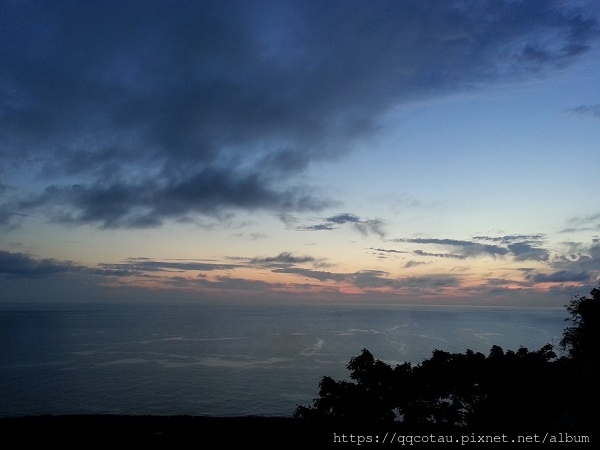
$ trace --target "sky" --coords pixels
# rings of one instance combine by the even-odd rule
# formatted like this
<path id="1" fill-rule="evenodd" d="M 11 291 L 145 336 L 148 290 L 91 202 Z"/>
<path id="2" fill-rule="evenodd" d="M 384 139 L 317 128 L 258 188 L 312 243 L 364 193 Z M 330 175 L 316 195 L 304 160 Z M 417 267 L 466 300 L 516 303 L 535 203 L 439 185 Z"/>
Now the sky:
<path id="1" fill-rule="evenodd" d="M 563 306 L 574 296 L 587 295 L 600 281 L 600 5 L 597 1 L 355 1 L 52 1 L 0 0 L 0 302 L 248 301 L 314 303 Z"/>

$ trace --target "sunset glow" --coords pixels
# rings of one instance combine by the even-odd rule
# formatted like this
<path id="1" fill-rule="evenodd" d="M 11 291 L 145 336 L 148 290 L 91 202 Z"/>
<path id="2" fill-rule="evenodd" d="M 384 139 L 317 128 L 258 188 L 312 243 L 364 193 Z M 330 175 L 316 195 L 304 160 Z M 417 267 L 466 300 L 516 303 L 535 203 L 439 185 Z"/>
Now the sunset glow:
<path id="1" fill-rule="evenodd" d="M 461 2 L 102 2 L 90 8 L 67 2 L 3 2 L 0 18 L 0 301 L 219 301 L 527 305 L 563 306 L 572 295 L 584 295 L 600 281 L 600 83 L 600 10 L 598 2 L 479 2 L 472 8 Z"/>

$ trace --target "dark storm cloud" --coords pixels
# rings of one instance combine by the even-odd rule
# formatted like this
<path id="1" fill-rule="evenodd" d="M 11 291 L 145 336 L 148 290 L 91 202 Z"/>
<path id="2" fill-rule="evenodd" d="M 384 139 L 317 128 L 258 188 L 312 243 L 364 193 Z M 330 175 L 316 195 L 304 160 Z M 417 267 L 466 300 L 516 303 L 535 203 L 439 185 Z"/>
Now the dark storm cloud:
<path id="1" fill-rule="evenodd" d="M 361 2 L 348 1 L 258 2 L 231 1 L 173 2 L 147 0 L 95 2 L 84 6 L 78 2 L 3 2 L 0 26 L 0 174 L 10 168 L 34 167 L 44 185 L 33 197 L 23 198 L 23 191 L 0 191 L 0 221 L 11 222 L 7 211 L 24 212 L 39 208 L 59 222 L 98 224 L 105 227 L 153 227 L 193 215 L 221 216 L 225 211 L 266 209 L 278 212 L 317 211 L 330 204 L 325 192 L 307 194 L 296 176 L 315 162 L 337 158 L 352 150 L 357 139 L 365 139 L 378 129 L 378 119 L 396 105 L 487 83 L 532 77 L 572 63 L 598 38 L 598 25 L 587 13 L 560 1 L 400 2 L 395 1 Z M 378 222 L 352 222 L 358 231 L 382 234 Z"/>

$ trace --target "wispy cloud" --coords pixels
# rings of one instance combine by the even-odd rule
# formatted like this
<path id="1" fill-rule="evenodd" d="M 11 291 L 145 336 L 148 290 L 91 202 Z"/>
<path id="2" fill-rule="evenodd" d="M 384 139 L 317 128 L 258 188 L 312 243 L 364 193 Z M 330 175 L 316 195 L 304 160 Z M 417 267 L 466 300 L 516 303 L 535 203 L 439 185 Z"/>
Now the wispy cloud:
<path id="1" fill-rule="evenodd" d="M 465 240 L 430 238 L 405 238 L 389 240 L 392 242 L 414 244 L 428 245 L 452 249 L 452 253 L 429 252 L 419 249 L 413 251 L 414 255 L 434 257 L 463 259 L 484 256 L 510 256 L 516 261 L 524 261 L 528 260 L 543 261 L 548 260 L 550 256 L 549 251 L 541 246 L 544 240 L 544 236 L 539 234 L 533 235 L 518 235 L 497 237 L 481 236 L 474 237 L 473 240 Z M 497 243 L 498 244 L 483 244 L 477 241 L 485 241 Z"/>
<path id="2" fill-rule="evenodd" d="M 315 262 L 315 258 L 308 256 L 295 256 L 290 252 L 283 252 L 273 257 L 259 257 L 251 258 L 250 261 L 251 264 L 294 264 L 310 262 Z"/>
<path id="3" fill-rule="evenodd" d="M 371 250 L 382 253 L 393 254 L 406 254 L 411 252 L 393 249 L 375 248 L 371 248 Z"/>
<path id="4" fill-rule="evenodd" d="M 200 271 L 204 272 L 209 271 L 235 269 L 243 266 L 239 264 L 228 264 L 206 261 L 168 261 L 137 257 L 138 258 L 128 258 L 124 263 L 102 264 L 99 266 L 104 269 L 122 269 L 139 273 L 146 272 L 186 271 Z"/>
<path id="5" fill-rule="evenodd" d="M 566 111 L 567 113 L 586 117 L 591 117 L 596 119 L 600 119 L 600 104 L 595 104 L 591 105 L 581 105 L 569 108 Z"/>
<path id="6" fill-rule="evenodd" d="M 563 233 L 570 233 L 580 231 L 589 231 L 600 230 L 600 212 L 596 213 L 590 214 L 583 216 L 573 217 L 568 220 L 568 226 L 560 231 Z"/>
<path id="7" fill-rule="evenodd" d="M 406 238 L 404 239 L 393 239 L 392 241 L 400 243 L 420 244 L 427 245 L 434 245 L 444 247 L 448 247 L 456 249 L 459 257 L 474 257 L 484 255 L 489 255 L 493 256 L 504 255 L 508 254 L 508 249 L 495 245 L 480 244 L 472 241 L 449 239 L 425 238 Z"/>
<path id="8" fill-rule="evenodd" d="M 340 225 L 349 224 L 360 233 L 365 236 L 372 233 L 382 237 L 386 236 L 383 230 L 383 221 L 379 219 L 362 219 L 356 215 L 351 213 L 341 213 L 339 214 L 325 218 L 323 223 L 312 225 L 300 226 L 295 229 L 302 231 L 329 231 L 337 229 Z"/>

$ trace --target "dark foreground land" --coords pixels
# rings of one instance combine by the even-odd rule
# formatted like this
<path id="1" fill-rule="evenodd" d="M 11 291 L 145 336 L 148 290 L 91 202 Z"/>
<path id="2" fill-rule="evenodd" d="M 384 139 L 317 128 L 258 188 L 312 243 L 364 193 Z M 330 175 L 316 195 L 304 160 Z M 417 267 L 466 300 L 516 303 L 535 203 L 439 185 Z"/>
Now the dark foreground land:
<path id="1" fill-rule="evenodd" d="M 12 443 L 7 446 L 0 444 L 1 448 L 24 449 L 93 449 L 193 449 L 230 447 L 241 448 L 263 444 L 270 447 L 284 439 L 292 443 L 309 441 L 306 427 L 295 419 L 260 417 L 230 417 L 226 418 L 185 416 L 137 416 L 115 415 L 72 415 L 46 416 L 37 416 L 0 419 L 0 428 L 1 442 Z M 314 428 L 311 436 L 318 440 L 318 434 Z M 284 444 L 279 448 L 290 448 L 294 446 Z"/>
<path id="2" fill-rule="evenodd" d="M 522 430 L 472 430 L 435 426 L 415 429 L 399 423 L 372 425 L 341 423 L 332 421 L 318 422 L 292 418 L 266 417 L 234 417 L 156 416 L 86 415 L 68 415 L 64 416 L 42 416 L 11 418 L 0 418 L 1 448 L 14 449 L 145 449 L 264 448 L 334 448 L 339 449 L 349 447 L 370 448 L 384 444 L 413 448 L 493 448 L 515 447 L 531 449 L 566 444 L 578 444 L 582 450 L 600 442 L 594 430 L 563 431 L 557 430 L 548 431 L 523 428 Z"/>

